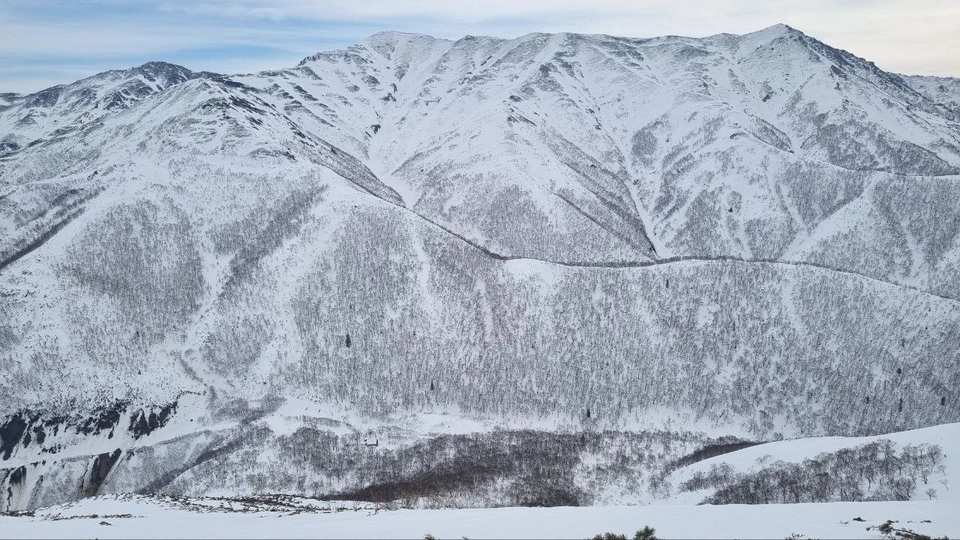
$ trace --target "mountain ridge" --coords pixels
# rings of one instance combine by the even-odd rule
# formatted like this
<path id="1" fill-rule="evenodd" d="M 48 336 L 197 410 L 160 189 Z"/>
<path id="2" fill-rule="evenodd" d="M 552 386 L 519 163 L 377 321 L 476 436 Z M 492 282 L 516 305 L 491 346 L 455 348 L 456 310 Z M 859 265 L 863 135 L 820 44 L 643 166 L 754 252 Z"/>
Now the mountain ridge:
<path id="1" fill-rule="evenodd" d="M 481 39 L 504 42 L 521 40 L 533 36 L 571 36 L 613 38 L 639 42 L 654 40 L 683 39 L 700 41 L 731 37 L 740 38 L 778 32 L 788 35 L 799 35 L 825 45 L 820 41 L 785 23 L 778 23 L 768 27 L 744 34 L 722 33 L 701 37 L 669 35 L 650 37 L 620 37 L 609 34 L 597 33 L 560 32 L 552 33 L 534 32 L 513 38 L 504 38 L 486 35 L 467 35 L 458 40 L 439 38 L 421 33 L 389 30 L 375 32 L 352 47 L 366 44 L 377 39 L 402 37 L 413 38 L 425 38 L 452 44 L 460 40 Z M 117 73 L 129 73 L 153 66 L 164 66 L 186 71 L 200 75 L 225 77 L 278 71 L 269 69 L 258 72 L 250 72 L 227 74 L 190 70 L 186 66 L 162 60 L 152 60 L 129 68 L 105 70 L 71 82 L 57 84 L 29 93 L 0 92 L 0 98 L 22 98 L 32 96 L 57 88 L 99 78 L 105 75 Z M 933 79 L 948 82 L 960 80 L 960 76 L 939 76 L 886 72 L 900 77 Z M 304 65 L 310 59 L 319 55 L 344 51 L 351 47 L 318 52 L 303 58 L 297 63 L 297 67 Z M 864 63 L 873 64 L 870 60 L 851 55 Z"/>
<path id="2" fill-rule="evenodd" d="M 511 40 L 470 36 L 454 41 L 407 34 L 376 34 L 361 44 L 308 56 L 297 67 L 236 75 L 199 74 L 165 62 L 112 71 L 0 105 L 0 394 L 0 490 L 9 508 L 64 501 L 85 493 L 140 491 L 204 495 L 222 478 L 242 492 L 365 493 L 430 476 L 429 458 L 415 472 L 393 464 L 391 451 L 415 457 L 444 449 L 471 467 L 493 454 L 504 467 L 465 488 L 471 505 L 506 504 L 538 462 L 554 469 L 536 502 L 591 502 L 611 463 L 629 464 L 650 487 L 624 481 L 624 497 L 662 496 L 657 471 L 685 453 L 733 436 L 740 441 L 823 435 L 872 435 L 958 421 L 960 372 L 960 131 L 949 81 L 899 77 L 783 25 L 740 36 L 632 39 L 600 35 L 532 34 Z M 310 489 L 281 470 L 291 459 L 302 462 Z M 431 483 L 433 502 L 457 498 Z M 331 459 L 365 455 L 348 470 Z"/>

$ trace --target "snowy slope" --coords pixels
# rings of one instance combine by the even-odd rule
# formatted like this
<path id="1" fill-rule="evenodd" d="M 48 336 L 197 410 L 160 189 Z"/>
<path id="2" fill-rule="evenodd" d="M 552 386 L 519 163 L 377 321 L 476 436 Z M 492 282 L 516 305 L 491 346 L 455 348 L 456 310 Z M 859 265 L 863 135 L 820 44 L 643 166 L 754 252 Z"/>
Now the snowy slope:
<path id="1" fill-rule="evenodd" d="M 921 76 L 910 76 L 904 78 L 910 86 L 947 111 L 947 117 L 952 113 L 955 121 L 960 117 L 960 79 L 947 77 Z"/>
<path id="2" fill-rule="evenodd" d="M 392 433 L 398 450 L 416 455 L 446 447 L 451 466 L 528 443 L 522 468 L 487 471 L 463 490 L 472 505 L 518 502 L 513 487 L 545 460 L 566 476 L 536 494 L 536 502 L 640 501 L 656 471 L 641 464 L 648 457 L 660 465 L 727 436 L 749 441 L 813 435 L 870 435 L 960 421 L 960 350 L 960 129 L 952 107 L 955 84 L 892 74 L 782 24 L 743 36 L 632 38 L 570 34 L 533 34 L 510 40 L 469 36 L 456 41 L 384 32 L 346 49 L 319 53 L 288 69 L 227 77 L 159 63 L 103 74 L 29 95 L 0 94 L 0 475 L 19 486 L 7 507 L 49 504 L 107 490 L 207 494 L 224 483 L 237 492 L 350 492 L 373 487 L 390 494 L 421 471 L 390 469 L 380 452 L 350 441 Z M 330 455 L 368 451 L 352 470 L 330 472 Z M 295 457 L 312 469 L 309 486 L 277 469 Z M 596 487 L 627 470 L 638 472 L 610 494 Z M 460 495 L 437 488 L 424 504 L 443 505 Z M 573 448 L 561 460 L 542 449 Z"/>
<path id="3" fill-rule="evenodd" d="M 960 480 L 956 475 L 960 468 L 960 459 L 955 448 L 960 440 L 960 424 L 948 424 L 929 428 L 869 437 L 826 437 L 788 440 L 761 444 L 703 460 L 678 469 L 669 475 L 667 481 L 678 488 L 671 498 L 672 502 L 697 504 L 714 494 L 718 488 L 733 484 L 733 477 L 740 475 L 748 477 L 769 468 L 782 468 L 783 463 L 808 467 L 813 460 L 825 461 L 830 456 L 878 445 L 877 451 L 887 455 L 904 457 L 904 449 L 915 449 L 921 458 L 915 463 L 908 463 L 909 460 L 891 461 L 903 478 L 913 481 L 914 488 L 903 491 L 908 500 L 935 500 L 956 501 L 959 492 L 955 487 Z M 700 475 L 705 477 L 722 468 L 729 478 L 715 485 L 701 489 L 684 489 L 683 484 Z M 855 463 L 841 463 L 830 472 L 833 474 L 847 474 L 846 468 L 864 468 L 878 465 L 883 457 L 878 455 L 871 459 L 862 459 Z M 875 471 L 866 471 L 865 478 L 870 478 L 875 485 L 866 486 L 865 497 L 882 482 L 881 466 Z M 916 472 L 904 471 L 917 465 Z"/>

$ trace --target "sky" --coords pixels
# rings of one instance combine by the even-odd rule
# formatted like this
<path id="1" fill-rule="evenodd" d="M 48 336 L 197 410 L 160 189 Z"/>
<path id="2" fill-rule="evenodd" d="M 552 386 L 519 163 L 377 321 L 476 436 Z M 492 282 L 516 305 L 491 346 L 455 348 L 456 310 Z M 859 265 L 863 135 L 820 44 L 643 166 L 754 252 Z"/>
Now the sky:
<path id="1" fill-rule="evenodd" d="M 678 35 L 699 37 L 721 33 L 746 33 L 784 22 L 822 41 L 875 62 L 882 69 L 902 73 L 960 77 L 960 0 L 396 0 L 0 0 L 0 92 L 28 93 L 111 69 L 131 67 L 153 60 L 173 62 L 195 70 L 235 73 L 290 67 L 314 52 L 348 46 L 382 30 L 413 32 L 454 39 L 470 34 L 513 38 L 532 32 L 583 32 L 635 37 Z"/>

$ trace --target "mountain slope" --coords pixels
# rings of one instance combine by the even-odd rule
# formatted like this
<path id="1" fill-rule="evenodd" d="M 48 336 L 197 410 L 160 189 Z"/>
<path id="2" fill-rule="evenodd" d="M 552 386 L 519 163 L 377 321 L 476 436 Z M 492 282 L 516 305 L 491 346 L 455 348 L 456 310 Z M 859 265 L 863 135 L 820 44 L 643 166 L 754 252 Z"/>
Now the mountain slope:
<path id="1" fill-rule="evenodd" d="M 297 454 L 297 444 L 338 433 L 329 448 L 344 452 L 355 435 L 402 432 L 394 447 L 418 453 L 421 437 L 459 448 L 467 460 L 506 449 L 525 428 L 562 447 L 567 433 L 613 432 L 582 443 L 574 462 L 591 463 L 608 443 L 630 448 L 639 429 L 676 441 L 653 454 L 661 465 L 720 436 L 760 439 L 816 435 L 867 435 L 960 421 L 960 351 L 960 127 L 948 96 L 956 85 L 885 73 L 870 63 L 781 24 L 752 34 L 638 39 L 570 34 L 534 34 L 511 40 L 469 36 L 456 41 L 386 32 L 343 50 L 318 53 L 290 69 L 234 76 L 198 73 L 160 62 L 106 73 L 28 96 L 3 94 L 0 104 L 0 384 L 1 454 L 7 484 L 32 485 L 44 474 L 46 489 L 21 491 L 11 508 L 70 499 L 78 478 L 94 494 L 126 455 L 150 474 L 118 473 L 110 480 L 130 490 L 206 493 L 213 478 L 250 460 L 255 448 L 270 448 L 264 463 L 287 463 L 289 450 L 318 466 L 311 491 L 326 493 L 365 489 L 363 479 L 376 472 L 395 482 L 404 474 L 358 465 L 356 481 L 334 481 L 321 456 Z M 543 501 L 590 502 L 583 478 L 602 478 L 602 467 L 585 465 L 584 475 L 544 488 Z M 481 433 L 499 425 L 520 432 L 474 442 L 442 438 L 462 422 Z M 514 494 L 471 487 L 471 504 L 502 504 Z M 278 425 L 269 418 L 285 402 L 307 410 Z M 303 493 L 295 479 L 273 479 L 256 487 Z M 499 478 L 525 479 L 517 470 L 496 470 L 487 487 Z M 440 427 L 415 418 L 448 415 Z"/>

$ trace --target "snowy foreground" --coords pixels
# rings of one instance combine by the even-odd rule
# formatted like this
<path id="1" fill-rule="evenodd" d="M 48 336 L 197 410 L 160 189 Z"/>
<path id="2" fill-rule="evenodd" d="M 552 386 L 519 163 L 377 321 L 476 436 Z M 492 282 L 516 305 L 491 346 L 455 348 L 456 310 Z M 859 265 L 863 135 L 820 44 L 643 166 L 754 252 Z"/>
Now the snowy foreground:
<path id="1" fill-rule="evenodd" d="M 0 516 L 0 537 L 7 538 L 423 538 L 427 533 L 442 538 L 586 538 L 601 532 L 631 533 L 647 524 L 656 528 L 659 538 L 783 538 L 795 534 L 810 538 L 881 538 L 877 532 L 866 529 L 890 519 L 898 521 L 897 526 L 938 537 L 960 537 L 960 515 L 953 501 L 928 501 L 776 505 L 585 507 L 415 510 L 386 511 L 367 508 L 332 511 L 304 506 L 277 511 L 211 500 L 174 501 L 170 499 L 102 497 L 36 511 L 35 516 Z"/>

